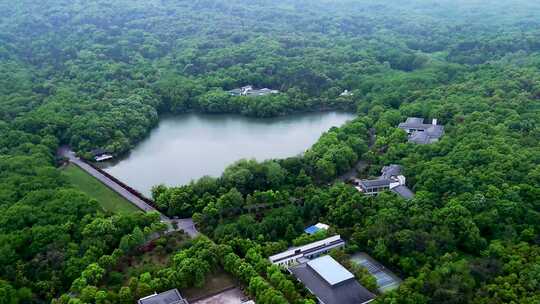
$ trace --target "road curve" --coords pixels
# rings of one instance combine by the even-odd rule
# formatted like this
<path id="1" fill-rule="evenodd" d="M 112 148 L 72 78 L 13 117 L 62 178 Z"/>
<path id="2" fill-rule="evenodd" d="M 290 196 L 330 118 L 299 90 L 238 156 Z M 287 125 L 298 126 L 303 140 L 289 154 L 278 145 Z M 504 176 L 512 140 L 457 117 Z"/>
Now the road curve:
<path id="1" fill-rule="evenodd" d="M 167 232 L 182 230 L 191 237 L 195 237 L 199 234 L 191 218 L 183 219 L 178 219 L 172 220 L 168 217 L 152 206 L 120 185 L 85 162 L 75 155 L 75 152 L 71 151 L 68 147 L 63 147 L 58 150 L 60 155 L 67 158 L 69 161 L 100 181 L 102 183 L 123 197 L 138 208 L 146 212 L 157 212 L 160 214 L 161 220 L 169 226 L 169 230 Z M 173 229 L 173 222 L 177 222 L 177 228 Z"/>

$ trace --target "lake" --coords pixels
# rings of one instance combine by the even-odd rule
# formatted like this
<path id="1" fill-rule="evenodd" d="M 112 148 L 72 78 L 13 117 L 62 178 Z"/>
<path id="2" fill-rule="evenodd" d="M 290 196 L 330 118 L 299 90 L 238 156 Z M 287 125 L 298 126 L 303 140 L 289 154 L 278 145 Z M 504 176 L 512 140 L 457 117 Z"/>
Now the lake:
<path id="1" fill-rule="evenodd" d="M 150 197 L 150 189 L 156 184 L 177 185 L 186 184 L 205 175 L 220 176 L 226 167 L 236 161 L 243 158 L 262 160 L 294 156 L 302 153 L 317 141 L 321 134 L 333 126 L 339 126 L 356 116 L 354 114 L 339 112 L 326 112 L 324 113 L 312 113 L 267 119 L 250 118 L 237 115 L 222 115 L 188 114 L 162 118 L 156 128 L 126 156 L 113 162 L 103 163 L 103 169 L 120 180 L 144 194 Z"/>

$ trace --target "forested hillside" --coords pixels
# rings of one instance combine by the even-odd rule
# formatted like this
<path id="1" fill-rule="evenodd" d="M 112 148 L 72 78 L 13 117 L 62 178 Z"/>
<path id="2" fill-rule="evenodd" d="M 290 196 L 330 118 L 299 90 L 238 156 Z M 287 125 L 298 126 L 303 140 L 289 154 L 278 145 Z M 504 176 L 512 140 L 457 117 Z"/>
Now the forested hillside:
<path id="1" fill-rule="evenodd" d="M 313 303 L 307 293 L 267 263 L 266 257 L 302 240 L 302 228 L 320 220 L 328 223 L 349 242 L 349 250 L 365 250 L 406 279 L 399 289 L 377 297 L 377 303 L 540 303 L 540 2 L 523 0 L 486 1 L 372 0 L 227 0 L 93 0 L 0 0 L 0 303 L 129 303 L 155 290 L 203 284 L 212 269 L 222 268 L 243 283 L 258 303 Z M 357 113 L 359 117 L 341 127 L 328 130 L 304 155 L 261 163 L 245 159 L 231 165 L 219 178 L 206 177 L 179 187 L 156 186 L 152 192 L 159 209 L 170 216 L 192 217 L 208 238 L 196 240 L 174 255 L 167 267 L 142 273 L 126 271 L 129 280 L 121 280 L 118 264 L 122 257 L 140 254 L 138 249 L 152 233 L 164 230 L 157 214 L 112 214 L 101 209 L 95 199 L 79 191 L 59 172 L 56 149 L 67 144 L 85 158 L 93 148 L 102 148 L 116 154 L 129 152 L 157 123 L 161 115 L 189 112 L 238 113 L 259 118 L 325 110 L 343 110 Z M 366 175 L 376 175 L 383 165 L 401 164 L 417 197 L 408 201 L 389 193 L 370 198 L 335 179 L 349 170 L 360 160 L 367 163 Z M 433 145 L 412 145 L 397 125 L 410 116 L 436 118 L 446 127 L 442 140 Z M 230 95 L 227 91 L 247 84 L 275 89 L 281 93 L 257 98 Z M 270 207 L 264 212 L 255 211 L 257 206 Z M 353 95 L 340 95 L 346 89 Z"/>

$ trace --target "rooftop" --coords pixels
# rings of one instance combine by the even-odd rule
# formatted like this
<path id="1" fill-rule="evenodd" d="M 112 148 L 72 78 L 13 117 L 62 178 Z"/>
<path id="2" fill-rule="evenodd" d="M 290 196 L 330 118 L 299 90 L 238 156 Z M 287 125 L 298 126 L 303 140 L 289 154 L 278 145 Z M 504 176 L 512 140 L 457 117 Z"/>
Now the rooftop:
<path id="1" fill-rule="evenodd" d="M 183 298 L 177 289 L 172 289 L 158 294 L 156 293 L 152 295 L 142 298 L 138 300 L 138 304 L 188 304 L 187 300 Z"/>
<path id="2" fill-rule="evenodd" d="M 391 180 L 387 179 L 376 179 L 372 180 L 361 180 L 360 183 L 363 187 L 367 188 L 382 187 L 389 187 L 392 182 Z"/>
<path id="3" fill-rule="evenodd" d="M 275 94 L 280 93 L 278 92 L 280 91 L 267 88 L 258 89 L 254 89 L 253 86 L 249 85 L 241 88 L 239 88 L 228 91 L 231 95 L 236 96 L 262 96 L 271 94 Z"/>
<path id="4" fill-rule="evenodd" d="M 400 123 L 399 126 L 400 127 L 415 128 L 422 128 L 425 126 L 424 122 L 424 118 L 412 117 L 408 117 L 406 121 L 404 123 Z"/>
<path id="5" fill-rule="evenodd" d="M 351 96 L 354 94 L 348 90 L 344 90 L 340 95 L 341 96 Z"/>
<path id="6" fill-rule="evenodd" d="M 398 185 L 390 190 L 396 193 L 402 197 L 406 199 L 410 199 L 414 198 L 414 193 L 405 185 Z"/>
<path id="7" fill-rule="evenodd" d="M 381 177 L 387 179 L 388 179 L 391 177 L 400 175 L 402 167 L 400 165 L 392 164 L 388 166 L 384 166 L 381 170 Z"/>
<path id="8" fill-rule="evenodd" d="M 405 176 L 402 175 L 402 166 L 395 164 L 391 164 L 387 166 L 384 166 L 381 170 L 381 175 L 379 178 L 370 180 L 361 180 L 355 179 L 354 184 L 358 185 L 357 189 L 362 192 L 374 193 L 373 190 L 378 193 L 381 189 L 388 188 L 392 191 L 405 198 L 406 199 L 411 199 L 414 197 L 414 193 L 406 186 Z M 420 133 L 426 133 L 424 132 L 417 132 Z"/>
<path id="9" fill-rule="evenodd" d="M 317 224 L 307 227 L 304 231 L 305 233 L 310 234 L 314 234 L 322 230 L 328 230 L 329 226 L 326 224 L 321 223 L 317 223 Z"/>
<path id="10" fill-rule="evenodd" d="M 320 229 L 314 225 L 307 227 L 304 231 L 305 233 L 310 234 L 314 234 L 321 230 L 322 229 Z"/>
<path id="11" fill-rule="evenodd" d="M 354 278 L 354 275 L 346 269 L 340 264 L 331 257 L 327 255 L 328 256 L 323 256 L 310 261 L 306 264 L 313 270 L 330 285 L 333 286 L 346 281 Z"/>
<path id="12" fill-rule="evenodd" d="M 308 266 L 308 262 L 294 267 L 290 268 L 291 273 L 300 281 L 304 284 L 309 291 L 326 304 L 363 304 L 372 301 L 375 297 L 375 295 L 358 283 L 354 278 L 348 279 L 336 285 L 331 285 L 321 277 L 322 276 Z M 341 268 L 342 266 L 334 260 Z M 333 260 L 330 256 L 329 258 Z"/>
<path id="13" fill-rule="evenodd" d="M 442 127 L 439 126 L 441 128 L 436 128 L 437 126 L 433 126 L 435 127 L 430 127 L 425 130 L 426 131 L 420 132 L 414 132 L 409 138 L 409 142 L 413 142 L 419 144 L 427 144 L 435 142 L 443 135 L 443 131 Z"/>
<path id="14" fill-rule="evenodd" d="M 424 124 L 424 118 L 410 117 L 404 122 L 399 124 L 399 128 L 403 129 L 409 133 L 409 142 L 420 144 L 427 144 L 435 142 L 444 135 L 444 126 L 437 124 L 437 119 L 433 119 L 431 124 Z"/>
<path id="15" fill-rule="evenodd" d="M 270 256 L 269 259 L 272 263 L 274 263 L 283 259 L 288 258 L 294 256 L 302 256 L 305 254 L 323 247 L 326 247 L 331 245 L 344 243 L 344 242 L 339 235 L 335 235 L 322 240 L 318 241 L 298 247 L 291 248 L 286 251 Z"/>

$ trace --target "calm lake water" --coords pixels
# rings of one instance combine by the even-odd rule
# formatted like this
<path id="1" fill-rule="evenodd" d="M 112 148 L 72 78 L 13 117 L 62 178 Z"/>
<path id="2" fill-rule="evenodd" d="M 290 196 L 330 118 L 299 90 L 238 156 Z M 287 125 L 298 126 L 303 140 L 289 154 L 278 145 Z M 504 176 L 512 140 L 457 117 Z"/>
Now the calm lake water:
<path id="1" fill-rule="evenodd" d="M 227 166 L 242 158 L 262 160 L 274 158 L 284 158 L 300 154 L 313 145 L 323 132 L 334 126 L 339 126 L 356 116 L 351 113 L 328 112 L 326 113 L 313 113 L 268 119 L 257 119 L 234 115 L 214 115 L 190 114 L 163 118 L 155 129 L 125 157 L 114 162 L 104 164 L 104 170 L 146 195 L 150 195 L 151 187 L 158 184 L 175 185 L 186 184 L 205 175 L 219 176 Z"/>

